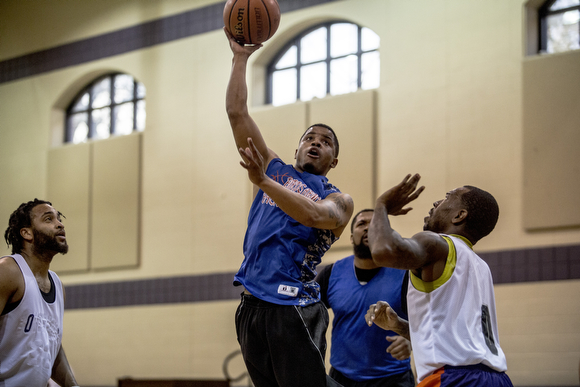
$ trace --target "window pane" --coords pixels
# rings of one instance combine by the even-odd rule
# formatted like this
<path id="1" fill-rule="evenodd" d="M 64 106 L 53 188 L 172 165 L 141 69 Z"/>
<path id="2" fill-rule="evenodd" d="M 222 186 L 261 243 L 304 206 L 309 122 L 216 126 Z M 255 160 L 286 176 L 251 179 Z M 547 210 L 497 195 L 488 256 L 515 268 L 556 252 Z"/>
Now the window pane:
<path id="1" fill-rule="evenodd" d="M 92 138 L 95 139 L 104 139 L 110 137 L 110 107 L 94 110 L 93 109 L 91 116 L 94 130 Z"/>
<path id="2" fill-rule="evenodd" d="M 317 61 L 326 59 L 327 47 L 327 27 L 322 27 L 304 36 L 301 40 L 300 46 L 301 52 L 300 59 L 301 63 L 311 63 Z"/>
<path id="3" fill-rule="evenodd" d="M 295 66 L 297 65 L 297 46 L 293 44 L 284 54 L 278 61 L 275 66 L 276 69 L 278 69 Z"/>
<path id="4" fill-rule="evenodd" d="M 356 55 L 351 55 L 344 58 L 333 60 L 330 67 L 330 95 L 336 95 L 357 91 L 358 67 L 358 59 Z"/>
<path id="5" fill-rule="evenodd" d="M 88 124 L 88 113 L 80 113 L 69 116 L 68 121 L 68 130 L 69 130 L 67 138 L 75 144 L 87 141 L 89 131 Z"/>
<path id="6" fill-rule="evenodd" d="M 146 87 L 140 82 L 136 82 L 133 76 L 126 74 L 110 74 L 98 78 L 77 95 L 67 110 L 66 142 L 82 142 L 91 139 L 100 139 L 109 138 L 112 134 L 119 135 L 131 134 L 134 130 L 144 130 L 146 117 L 145 106 Z M 135 112 L 135 103 L 138 104 Z"/>
<path id="7" fill-rule="evenodd" d="M 549 8 L 551 11 L 556 10 L 568 8 L 568 7 L 580 5 L 580 0 L 556 0 L 553 5 Z"/>
<path id="8" fill-rule="evenodd" d="M 562 17 L 564 26 L 565 25 L 578 25 L 578 24 L 580 20 L 580 10 L 574 10 L 572 11 L 568 11 L 564 13 Z"/>
<path id="9" fill-rule="evenodd" d="M 137 85 L 137 97 L 138 99 L 142 99 L 145 98 L 146 93 L 146 89 L 144 85 L 140 82 L 138 82 Z"/>
<path id="10" fill-rule="evenodd" d="M 114 108 L 115 131 L 114 135 L 125 135 L 130 134 L 133 130 L 133 107 L 134 107 L 133 103 L 125 103 Z"/>
<path id="11" fill-rule="evenodd" d="M 380 36 L 368 28 L 364 27 L 361 32 L 361 47 L 362 51 L 368 51 L 378 49 L 380 44 Z"/>
<path id="12" fill-rule="evenodd" d="M 100 108 L 111 104 L 111 86 L 110 77 L 106 77 L 94 85 L 91 91 L 93 100 L 92 105 L 93 108 Z"/>
<path id="13" fill-rule="evenodd" d="M 274 106 L 295 102 L 297 99 L 307 101 L 313 98 L 324 98 L 327 94 L 336 95 L 355 91 L 360 87 L 367 89 L 378 88 L 380 80 L 380 58 L 378 50 L 380 45 L 380 37 L 371 30 L 349 22 L 335 22 L 321 25 L 299 37 L 299 43 L 279 52 L 278 56 L 269 65 L 269 80 L 271 87 L 271 99 Z M 299 84 L 295 86 L 297 79 Z"/>
<path id="14" fill-rule="evenodd" d="M 88 109 L 89 101 L 89 93 L 87 92 L 82 95 L 76 102 L 73 106 L 71 110 L 72 112 L 85 111 Z"/>
<path id="15" fill-rule="evenodd" d="M 117 75 L 114 79 L 114 88 L 115 92 L 114 99 L 115 103 L 120 103 L 133 100 L 134 94 L 134 81 L 132 76 L 126 75 Z"/>
<path id="16" fill-rule="evenodd" d="M 547 21 L 548 29 L 547 33 L 548 37 L 547 46 L 547 53 L 553 53 L 561 52 L 578 49 L 580 44 L 579 27 L 578 14 L 580 11 L 570 11 L 560 14 L 552 15 L 547 17 Z"/>
<path id="17" fill-rule="evenodd" d="M 142 100 L 137 102 L 137 106 L 136 129 L 139 131 L 143 131 L 145 127 L 146 117 L 146 112 L 145 108 L 146 106 L 145 101 Z"/>
<path id="18" fill-rule="evenodd" d="M 331 26 L 331 57 L 337 57 L 346 55 L 356 53 L 358 48 L 358 25 L 347 23 L 338 23 Z"/>
<path id="19" fill-rule="evenodd" d="M 322 98 L 326 96 L 327 92 L 326 78 L 327 68 L 326 62 L 322 62 L 302 67 L 301 69 L 300 90 L 300 99 L 303 101 L 308 101 L 315 97 Z"/>
<path id="20" fill-rule="evenodd" d="M 274 106 L 278 106 L 295 102 L 297 98 L 297 71 L 295 67 L 290 69 L 273 72 L 272 87 L 273 94 L 272 97 L 272 103 Z"/>
<path id="21" fill-rule="evenodd" d="M 363 54 L 361 58 L 361 67 L 362 71 L 361 88 L 364 90 L 378 88 L 380 84 L 380 56 L 378 51 L 374 51 L 367 53 Z"/>

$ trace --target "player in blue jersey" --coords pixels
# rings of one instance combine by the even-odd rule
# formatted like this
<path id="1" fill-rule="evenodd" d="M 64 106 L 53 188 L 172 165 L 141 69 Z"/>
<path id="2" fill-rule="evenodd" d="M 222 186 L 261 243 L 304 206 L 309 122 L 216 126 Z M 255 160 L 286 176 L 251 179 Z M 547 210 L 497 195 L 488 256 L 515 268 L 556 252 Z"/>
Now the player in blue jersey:
<path id="1" fill-rule="evenodd" d="M 245 364 L 255 386 L 318 387 L 327 385 L 324 358 L 326 344 L 325 335 L 328 324 L 328 312 L 319 300 L 319 286 L 314 280 L 322 256 L 339 237 L 348 223 L 353 211 L 353 203 L 350 196 L 340 191 L 328 182 L 326 174 L 337 165 L 339 145 L 334 131 L 326 125 L 318 124 L 309 127 L 299 141 L 295 156 L 295 165 L 285 164 L 267 145 L 258 127 L 248 113 L 247 102 L 246 70 L 248 57 L 261 46 L 241 46 L 226 30 L 233 55 L 232 69 L 226 94 L 226 108 L 236 145 L 242 158 L 241 165 L 247 170 L 250 181 L 254 184 L 254 200 L 250 210 L 244 244 L 244 260 L 234 279 L 234 284 L 243 286 L 242 300 L 236 313 L 236 329 Z"/>
<path id="2" fill-rule="evenodd" d="M 353 246 L 354 254 L 324 267 L 316 277 L 316 281 L 320 284 L 321 301 L 334 312 L 330 357 L 330 376 L 345 387 L 415 387 L 415 381 L 410 364 L 411 346 L 409 340 L 392 332 L 387 332 L 376 326 L 369 329 L 364 323 L 364 317 L 369 305 L 381 300 L 387 301 L 400 316 L 407 318 L 406 299 L 408 277 L 406 271 L 392 268 L 380 267 L 373 262 L 368 243 L 368 230 L 373 214 L 373 209 L 365 209 L 355 215 L 351 223 L 351 242 Z"/>
<path id="3" fill-rule="evenodd" d="M 377 199 L 374 215 L 369 230 L 369 244 L 373 259 L 378 265 L 411 270 L 407 296 L 409 320 L 402 319 L 386 302 L 379 302 L 370 306 L 366 316 L 367 323 L 371 326 L 375 324 L 410 338 L 413 346 L 414 358 L 420 387 L 466 387 L 475 386 L 498 387 L 511 387 L 512 383 L 506 373 L 506 359 L 499 342 L 493 282 L 489 267 L 473 250 L 473 245 L 493 231 L 499 216 L 499 208 L 494 196 L 474 186 L 463 186 L 448 192 L 444 199 L 435 202 L 424 222 L 423 231 L 405 239 L 391 227 L 388 215 L 402 215 L 411 210 L 407 205 L 418 197 L 425 187 L 417 188 L 420 175 L 406 176 L 401 183 L 388 190 Z"/>

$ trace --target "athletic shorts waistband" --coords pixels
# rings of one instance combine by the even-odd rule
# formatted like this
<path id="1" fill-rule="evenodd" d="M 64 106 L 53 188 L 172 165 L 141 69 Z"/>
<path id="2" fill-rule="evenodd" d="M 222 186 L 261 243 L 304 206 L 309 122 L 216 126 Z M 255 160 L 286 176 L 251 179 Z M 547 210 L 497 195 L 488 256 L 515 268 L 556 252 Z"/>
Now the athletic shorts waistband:
<path id="1" fill-rule="evenodd" d="M 501 373 L 503 371 L 498 371 L 491 368 L 490 367 L 480 363 L 480 364 L 467 365 L 457 366 L 453 366 L 447 365 L 442 368 L 450 370 L 454 369 L 461 370 L 461 369 L 470 370 L 477 370 L 489 372 Z"/>
<path id="2" fill-rule="evenodd" d="M 285 305 L 276 304 L 265 301 L 258 298 L 251 294 L 249 294 L 245 292 L 244 291 L 241 295 L 242 302 L 247 306 L 252 307 L 265 308 L 269 308 L 285 306 Z"/>
<path id="3" fill-rule="evenodd" d="M 475 364 L 473 365 L 452 366 L 448 365 L 440 368 L 422 380 L 417 387 L 471 387 L 476 386 L 499 387 L 514 387 L 507 374 L 501 371 L 497 371 L 483 364 Z"/>

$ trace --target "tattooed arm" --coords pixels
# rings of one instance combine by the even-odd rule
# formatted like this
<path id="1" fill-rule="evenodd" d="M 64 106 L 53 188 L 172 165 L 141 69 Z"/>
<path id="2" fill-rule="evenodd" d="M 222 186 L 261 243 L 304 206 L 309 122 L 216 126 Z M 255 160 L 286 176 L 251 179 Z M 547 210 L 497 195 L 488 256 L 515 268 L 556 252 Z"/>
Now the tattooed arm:
<path id="1" fill-rule="evenodd" d="M 252 139 L 248 138 L 249 148 L 239 150 L 243 160 L 239 163 L 248 171 L 250 180 L 255 186 L 261 189 L 288 215 L 300 223 L 308 227 L 330 230 L 338 237 L 348 224 L 354 208 L 353 199 L 346 193 L 334 193 L 329 195 L 324 199 L 316 202 L 298 193 L 291 191 L 267 176 L 263 167 L 264 159 L 257 149 Z"/>
<path id="2" fill-rule="evenodd" d="M 342 193 L 334 193 L 329 195 L 324 199 L 316 202 L 300 194 L 287 189 L 280 184 L 267 177 L 259 187 L 287 214 L 294 219 L 305 226 L 322 229 L 332 230 L 338 238 L 346 226 L 347 226 L 353 211 L 354 206 L 352 198 L 348 194 Z"/>
<path id="3" fill-rule="evenodd" d="M 334 193 L 329 195 L 323 200 L 316 202 L 309 200 L 312 208 L 305 211 L 307 216 L 306 220 L 300 222 L 308 226 L 316 228 L 333 230 L 334 234 L 339 237 L 351 218 L 354 206 L 352 198 L 348 194 L 342 193 Z"/>

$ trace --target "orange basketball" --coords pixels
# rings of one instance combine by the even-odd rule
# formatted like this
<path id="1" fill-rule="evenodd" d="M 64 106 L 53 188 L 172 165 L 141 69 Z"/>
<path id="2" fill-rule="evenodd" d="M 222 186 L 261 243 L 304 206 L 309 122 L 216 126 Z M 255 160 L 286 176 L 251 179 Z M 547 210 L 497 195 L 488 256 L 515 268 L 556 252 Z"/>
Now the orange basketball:
<path id="1" fill-rule="evenodd" d="M 281 14 L 277 0 L 228 0 L 225 5 L 223 15 L 225 27 L 235 38 L 240 44 L 260 44 L 272 37 L 278 28 Z"/>

